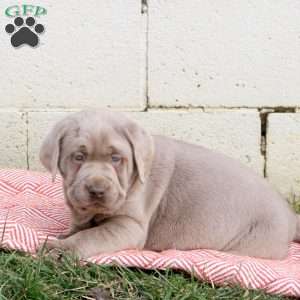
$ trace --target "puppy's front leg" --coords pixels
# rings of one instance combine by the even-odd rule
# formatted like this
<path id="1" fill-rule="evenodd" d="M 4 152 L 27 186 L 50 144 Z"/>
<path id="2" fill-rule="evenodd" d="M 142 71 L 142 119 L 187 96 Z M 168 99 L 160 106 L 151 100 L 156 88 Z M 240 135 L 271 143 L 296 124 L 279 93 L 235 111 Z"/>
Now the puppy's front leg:
<path id="1" fill-rule="evenodd" d="M 147 233 L 146 226 L 131 218 L 126 216 L 117 216 L 109 219 L 99 226 L 80 231 L 65 239 L 61 240 L 50 241 L 46 245 L 48 249 L 57 248 L 73 251 L 79 258 L 87 258 L 97 254 L 116 251 L 133 248 L 141 249 L 145 244 Z"/>
<path id="2" fill-rule="evenodd" d="M 82 230 L 86 229 L 90 227 L 90 222 L 88 222 L 83 224 L 77 225 L 79 224 L 73 223 L 71 224 L 69 229 L 67 233 L 60 234 L 56 237 L 59 239 L 65 239 L 78 232 Z"/>
<path id="3" fill-rule="evenodd" d="M 91 220 L 93 216 L 94 215 L 86 214 L 80 214 L 73 209 L 71 209 L 72 219 L 71 217 L 72 223 L 71 221 L 70 227 L 67 233 L 61 234 L 56 238 L 60 239 L 64 239 L 67 238 L 72 235 L 80 231 L 88 228 L 91 227 Z"/>

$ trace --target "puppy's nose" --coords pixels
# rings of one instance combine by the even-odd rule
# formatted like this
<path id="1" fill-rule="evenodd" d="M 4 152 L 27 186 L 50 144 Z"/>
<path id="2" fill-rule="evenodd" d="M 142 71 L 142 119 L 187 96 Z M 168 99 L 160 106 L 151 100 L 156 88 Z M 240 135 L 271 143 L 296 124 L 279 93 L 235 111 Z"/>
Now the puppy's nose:
<path id="1" fill-rule="evenodd" d="M 89 194 L 92 198 L 102 198 L 104 196 L 106 188 L 101 186 L 87 185 L 86 188 Z"/>

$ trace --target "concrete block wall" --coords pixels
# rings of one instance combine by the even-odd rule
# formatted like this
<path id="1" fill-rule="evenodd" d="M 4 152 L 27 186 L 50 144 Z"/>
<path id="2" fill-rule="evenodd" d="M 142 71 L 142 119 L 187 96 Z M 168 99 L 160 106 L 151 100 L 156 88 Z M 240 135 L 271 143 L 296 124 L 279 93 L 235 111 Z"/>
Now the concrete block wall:
<path id="1" fill-rule="evenodd" d="M 0 168 L 27 168 L 42 171 L 38 158 L 38 151 L 42 139 L 55 122 L 70 112 L 88 108 L 103 107 L 124 111 L 153 133 L 159 133 L 206 146 L 236 158 L 269 180 L 286 197 L 300 196 L 300 72 L 300 2 L 295 0 L 276 2 L 270 0 L 245 2 L 230 0 L 225 2 L 169 0 L 141 0 L 65 1 L 32 1 L 26 4 L 43 6 L 48 13 L 35 19 L 45 26 L 45 32 L 39 36 L 40 44 L 35 49 L 25 45 L 14 49 L 10 43 L 10 36 L 3 30 L 7 23 L 13 23 L 14 18 L 4 15 L 5 8 L 17 4 L 9 0 L 2 0 L 0 6 Z"/>

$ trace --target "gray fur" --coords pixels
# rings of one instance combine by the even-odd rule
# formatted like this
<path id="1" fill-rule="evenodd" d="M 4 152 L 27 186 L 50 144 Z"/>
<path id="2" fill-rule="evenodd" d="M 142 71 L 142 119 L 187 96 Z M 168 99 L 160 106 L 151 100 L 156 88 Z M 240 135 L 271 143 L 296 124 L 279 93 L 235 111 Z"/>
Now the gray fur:
<path id="1" fill-rule="evenodd" d="M 118 112 L 99 111 L 76 113 L 59 122 L 46 138 L 41 150 L 41 162 L 55 176 L 57 168 L 63 176 L 66 201 L 72 212 L 72 225 L 68 234 L 58 241 L 49 241 L 48 248 L 56 247 L 74 250 L 80 257 L 85 258 L 103 252 L 110 252 L 130 248 L 155 250 L 176 249 L 186 250 L 202 248 L 218 250 L 243 255 L 274 259 L 283 259 L 287 254 L 289 242 L 300 239 L 300 217 L 293 212 L 286 201 L 270 187 L 266 180 L 262 178 L 235 160 L 205 148 L 160 136 L 151 136 L 138 125 Z M 120 165 L 112 162 L 110 146 L 121 149 L 123 159 Z M 84 148 L 88 153 L 83 163 L 74 162 L 74 154 Z M 104 197 L 93 198 L 87 190 L 87 186 L 97 190 L 105 190 Z"/>

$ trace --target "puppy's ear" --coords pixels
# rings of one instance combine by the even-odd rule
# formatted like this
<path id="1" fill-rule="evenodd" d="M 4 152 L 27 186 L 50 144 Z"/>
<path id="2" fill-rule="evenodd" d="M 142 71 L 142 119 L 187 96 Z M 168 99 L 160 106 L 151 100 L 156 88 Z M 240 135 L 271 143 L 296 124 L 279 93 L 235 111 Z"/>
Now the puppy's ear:
<path id="1" fill-rule="evenodd" d="M 39 157 L 41 162 L 46 169 L 52 174 L 52 180 L 55 180 L 58 169 L 59 160 L 60 156 L 60 146 L 63 138 L 70 127 L 74 120 L 69 118 L 65 118 L 56 124 L 52 130 L 48 134 L 44 140 L 40 149 Z"/>
<path id="2" fill-rule="evenodd" d="M 149 173 L 151 168 L 154 151 L 154 145 L 153 141 L 152 136 L 143 129 L 137 124 L 132 122 L 130 125 L 125 128 L 125 134 L 127 138 L 130 143 L 133 150 L 134 161 L 137 169 L 139 179 L 141 183 L 145 183 L 145 176 Z"/>

